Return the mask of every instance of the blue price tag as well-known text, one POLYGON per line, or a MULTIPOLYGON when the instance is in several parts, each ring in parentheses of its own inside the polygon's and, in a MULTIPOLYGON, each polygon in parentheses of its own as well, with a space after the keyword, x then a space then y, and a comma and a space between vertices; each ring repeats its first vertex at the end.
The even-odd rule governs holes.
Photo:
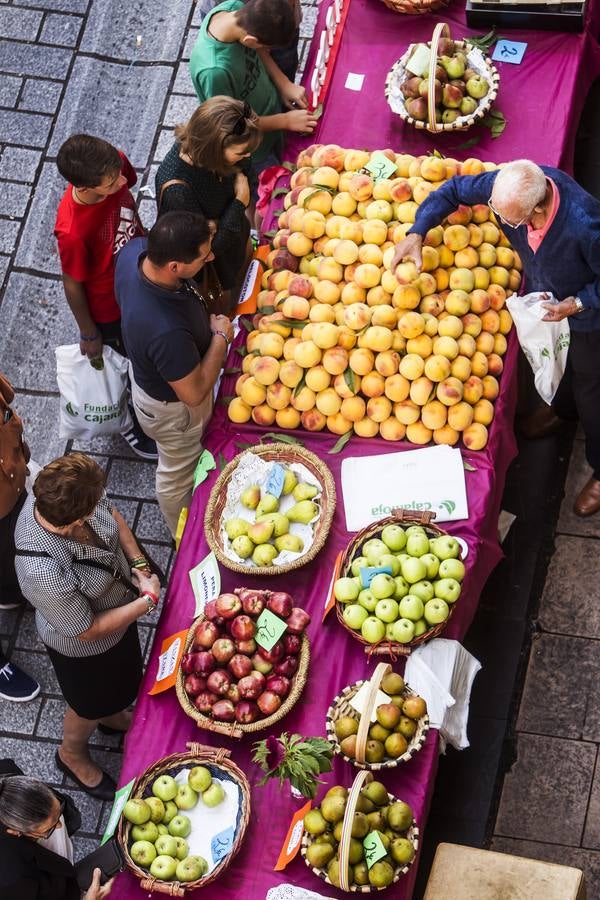
POLYGON ((507 62, 515 64, 520 64, 526 51, 527 46, 526 42, 509 41, 504 39, 497 42, 491 59, 495 61, 507 62))
POLYGON ((214 864, 218 864, 230 851, 234 840, 234 830, 232 826, 229 826, 228 828, 216 835, 211 840, 211 853, 214 864))
POLYGON ((365 567, 360 569, 360 574, 361 584, 364 589, 368 588, 375 575, 382 573, 392 575, 392 569, 388 566, 382 566, 378 567, 365 567))
POLYGON ((283 467, 279 464, 275 463, 271 469, 264 491, 278 498, 280 497, 283 489, 284 481, 284 472, 283 467))

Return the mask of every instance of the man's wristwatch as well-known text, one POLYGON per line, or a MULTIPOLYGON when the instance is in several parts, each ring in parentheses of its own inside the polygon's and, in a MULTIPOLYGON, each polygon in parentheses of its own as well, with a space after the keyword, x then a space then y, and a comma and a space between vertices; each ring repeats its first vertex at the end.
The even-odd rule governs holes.
POLYGON ((583 303, 579 297, 575 297, 574 300, 576 307, 576 313, 574 314, 578 314, 583 311, 584 311, 585 308, 583 303))

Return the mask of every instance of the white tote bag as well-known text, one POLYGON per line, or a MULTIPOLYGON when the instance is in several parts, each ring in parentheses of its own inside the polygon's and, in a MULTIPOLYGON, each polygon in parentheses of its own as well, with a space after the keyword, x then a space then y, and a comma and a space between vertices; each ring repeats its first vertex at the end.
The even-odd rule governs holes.
POLYGON ((553 295, 541 292, 535 292, 522 296, 513 295, 507 298, 506 303, 515 325, 519 342, 534 373, 535 386, 539 394, 547 404, 551 403, 565 370, 568 351, 570 343, 570 329, 567 317, 558 323, 541 321, 548 311, 542 307, 542 302, 557 302, 553 295))
POLYGON ((60 437, 67 439, 77 438, 88 441, 102 435, 122 434, 133 426, 127 403, 127 382, 128 360, 110 347, 104 346, 102 351, 104 363, 102 371, 94 368, 87 357, 82 355, 78 344, 56 347, 57 378, 60 395, 60 437))

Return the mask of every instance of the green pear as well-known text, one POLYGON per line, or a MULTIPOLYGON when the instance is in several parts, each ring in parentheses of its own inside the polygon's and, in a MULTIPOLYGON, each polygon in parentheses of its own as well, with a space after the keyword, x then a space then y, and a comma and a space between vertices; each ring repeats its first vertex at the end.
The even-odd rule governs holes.
POLYGON ((255 546, 252 540, 246 535, 241 535, 232 540, 232 550, 242 559, 246 559, 252 555, 255 546))
POLYGON ((285 535, 277 536, 274 543, 279 552, 285 551, 300 552, 304 549, 304 543, 299 536, 291 534, 284 534, 285 535))
POLYGON ((283 495, 289 495, 294 489, 298 483, 298 479, 294 472, 290 469, 284 467, 284 480, 282 492, 283 495))
POLYGON ((272 537, 274 529, 274 524, 271 522, 266 522, 257 522, 250 526, 248 533, 248 537, 254 544, 259 545, 267 543, 272 537))
POLYGON ((260 500, 256 509, 257 516, 260 516, 264 514, 276 512, 279 508, 279 499, 272 494, 266 493, 260 500))
POLYGON ((293 491, 293 497, 298 502, 305 500, 312 500, 318 493, 318 489, 316 486, 303 482, 298 484, 293 491))
POLYGON ((294 505, 292 508, 287 511, 287 516, 290 521, 305 524, 307 524, 314 519, 318 511, 318 506, 312 500, 302 500, 294 505))
POLYGON ((317 868, 322 868, 328 864, 333 858, 335 854, 334 848, 330 844, 324 843, 319 844, 315 843, 311 843, 307 848, 306 853, 306 858, 310 865, 317 868))
POLYGON ((243 535, 247 535, 249 526, 249 522, 241 518, 231 518, 225 524, 225 530, 230 540, 232 541, 236 538, 243 535))
POLYGON ((249 509, 255 510, 260 502, 260 487, 254 484, 245 489, 241 495, 240 499, 243 505, 249 509))
POLYGON ((288 533, 289 529, 289 519, 284 515, 277 512, 274 512, 257 515, 256 520, 258 522, 266 521, 267 522, 272 522, 274 526, 273 536, 277 538, 288 533))
POLYGON ((274 559, 277 555, 277 550, 272 544, 264 543, 256 547, 252 555, 253 562, 259 567, 271 565, 274 559))

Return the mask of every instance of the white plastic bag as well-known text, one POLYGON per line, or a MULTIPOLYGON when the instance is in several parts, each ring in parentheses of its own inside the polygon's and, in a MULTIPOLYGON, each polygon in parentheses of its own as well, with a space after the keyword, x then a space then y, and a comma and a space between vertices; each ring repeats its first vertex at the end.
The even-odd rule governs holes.
POLYGON ((122 434, 133 426, 127 403, 127 382, 128 360, 109 346, 102 347, 104 366, 102 370, 94 369, 87 357, 81 354, 78 344, 56 347, 57 371, 57 380, 60 393, 60 428, 59 433, 61 438, 91 440, 100 435, 122 434))
POLYGON ((547 404, 551 403, 565 370, 570 340, 570 330, 567 317, 559 322, 545 322, 541 320, 548 311, 541 306, 542 302, 557 302, 553 295, 541 292, 534 292, 521 297, 516 295, 509 296, 506 302, 516 327, 519 342, 534 373, 535 385, 539 394, 547 404))

